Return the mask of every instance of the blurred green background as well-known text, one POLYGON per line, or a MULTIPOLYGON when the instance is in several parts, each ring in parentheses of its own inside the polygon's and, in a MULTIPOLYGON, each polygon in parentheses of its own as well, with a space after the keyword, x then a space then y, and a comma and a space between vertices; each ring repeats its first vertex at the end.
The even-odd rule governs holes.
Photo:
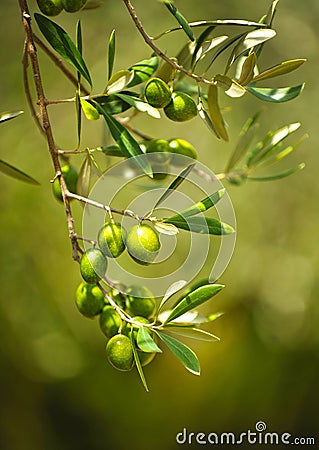
MULTIPOLYGON (((190 125, 175 125, 165 119, 160 123, 152 119, 135 121, 145 132, 166 138, 179 135, 196 145, 200 159, 216 172, 222 170, 242 125, 248 116, 264 106, 260 134, 292 122, 302 121, 302 130, 298 134, 308 133, 310 137, 290 159, 290 166, 305 160, 307 165, 304 171, 287 179, 270 183, 248 183, 241 187, 226 186, 233 202, 237 220, 237 243, 233 259, 220 280, 227 288, 211 303, 213 311, 223 310, 226 314, 208 328, 222 338, 220 343, 187 342, 197 353, 202 365, 202 374, 199 378, 189 374, 167 350, 145 369, 151 392, 144 391, 136 373, 118 373, 106 362, 103 337, 96 323, 80 316, 74 305, 74 291, 80 280, 78 268, 72 261, 63 208, 52 198, 50 182, 53 172, 46 146, 28 111, 23 89, 21 62, 24 36, 17 2, 6 0, 0 3, 2 22, 0 29, 1 45, 0 91, 1 111, 24 109, 24 115, 1 126, 0 142, 1 158, 21 168, 41 182, 41 187, 29 186, 0 174, 1 195, 0 346, 0 450, 76 450, 176 449, 175 435, 184 428, 194 432, 253 431, 258 420, 266 422, 269 431, 288 432, 295 436, 316 436, 319 424, 317 410, 319 400, 318 377, 319 313, 318 248, 318 112, 319 92, 318 87, 319 1, 281 0, 275 22, 277 37, 268 44, 262 59, 265 68, 288 59, 304 57, 309 60, 300 70, 276 81, 277 85, 307 83, 301 98, 282 105, 263 104, 252 97, 226 102, 232 109, 226 118, 230 126, 230 144, 219 143, 196 118, 190 125)), ((96 92, 104 88, 106 76, 106 48, 108 36, 114 27, 118 31, 116 69, 122 69, 151 54, 135 30, 122 2, 106 0, 103 8, 72 15, 61 14, 57 21, 74 36, 75 23, 80 16, 83 20, 84 52, 95 81, 96 92)), ((270 1, 228 0, 221 2, 175 0, 189 20, 233 18, 256 20, 268 9, 270 1)), ((65 149, 76 146, 73 105, 50 108, 56 141, 65 149)), ((149 33, 153 35, 175 24, 165 7, 154 1, 136 1, 136 7, 149 33)), ((69 97, 73 95, 72 88, 39 51, 47 98, 69 97)), ((94 123, 85 126, 85 144, 92 146, 101 144, 102 126, 94 123)), ((161 48, 173 55, 185 40, 180 33, 160 41, 161 48)), ((77 204, 74 209, 76 220, 81 223, 82 208, 77 204)), ((29 1, 31 10, 36 11, 35 1, 29 1)))

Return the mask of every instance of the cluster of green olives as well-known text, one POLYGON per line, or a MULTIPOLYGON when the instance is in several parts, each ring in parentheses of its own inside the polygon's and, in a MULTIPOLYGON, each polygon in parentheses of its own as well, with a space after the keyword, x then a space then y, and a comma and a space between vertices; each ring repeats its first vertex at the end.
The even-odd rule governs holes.
POLYGON ((187 121, 193 118, 197 115, 197 108, 195 103, 191 96, 183 92, 176 91, 172 93, 169 87, 162 79, 154 77, 149 80, 148 81, 145 86, 145 90, 144 94, 147 101, 150 105, 158 109, 163 108, 165 115, 171 120, 177 122, 182 122, 187 121))
POLYGON ((88 0, 37 0, 38 7, 43 14, 47 16, 56 16, 64 10, 71 13, 76 12, 83 8, 87 1, 88 0))
POLYGON ((93 318, 99 315, 99 326, 107 341, 106 349, 107 357, 112 366, 121 371, 127 371, 131 370, 134 364, 134 359, 132 341, 135 346, 142 366, 149 364, 154 358, 156 353, 145 352, 137 347, 137 335, 138 327, 150 323, 156 311, 156 301, 153 294, 147 287, 143 286, 133 285, 127 288, 125 294, 118 289, 112 288, 108 294, 121 309, 125 313, 132 317, 134 324, 131 326, 127 321, 123 321, 120 315, 105 298, 103 293, 97 285, 86 282, 82 282, 77 288, 75 296, 76 305, 81 314, 86 317, 93 318))
POLYGON ((160 248, 160 242, 158 234, 149 224, 141 223, 132 226, 127 233, 120 223, 113 221, 107 221, 99 231, 97 240, 99 248, 95 247, 89 248, 82 256, 80 263, 80 269, 82 277, 87 283, 94 284, 100 281, 105 275, 108 263, 106 258, 118 258, 126 248, 130 256, 138 263, 143 265, 147 265, 152 263, 158 255, 160 248))

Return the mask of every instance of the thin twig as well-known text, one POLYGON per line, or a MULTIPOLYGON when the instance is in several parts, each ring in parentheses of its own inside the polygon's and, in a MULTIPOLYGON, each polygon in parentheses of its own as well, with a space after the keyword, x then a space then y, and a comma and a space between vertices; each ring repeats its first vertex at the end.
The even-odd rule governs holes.
POLYGON ((39 114, 36 110, 32 97, 31 92, 28 76, 29 59, 28 55, 27 46, 27 40, 25 40, 22 63, 23 65, 23 74, 24 88, 28 104, 31 111, 31 113, 37 125, 41 132, 41 133, 45 133, 41 123, 41 118, 39 114))
POLYGON ((79 256, 78 252, 79 248, 78 242, 76 236, 73 217, 71 212, 69 198, 66 196, 67 188, 65 181, 62 175, 61 167, 54 139, 46 104, 46 100, 44 92, 36 48, 34 42, 33 32, 31 24, 31 18, 28 7, 27 0, 19 0, 19 4, 26 38, 25 49, 30 59, 38 102, 39 106, 42 123, 41 125, 45 133, 49 151, 53 163, 56 176, 59 178, 65 209, 70 239, 71 239, 73 258, 79 262, 79 256))
POLYGON ((134 8, 130 1, 131 0, 123 0, 126 7, 128 11, 138 30, 142 36, 144 40, 152 49, 158 56, 172 66, 174 69, 179 71, 199 82, 206 84, 211 84, 211 81, 208 80, 191 72, 171 59, 156 46, 153 40, 146 32, 141 22, 137 16, 134 8))
POLYGON ((71 199, 75 199, 80 202, 106 211, 109 213, 109 212, 132 218, 140 222, 144 219, 135 213, 133 211, 127 210, 122 210, 114 208, 96 201, 92 200, 88 198, 68 191, 66 191, 66 196, 71 199))

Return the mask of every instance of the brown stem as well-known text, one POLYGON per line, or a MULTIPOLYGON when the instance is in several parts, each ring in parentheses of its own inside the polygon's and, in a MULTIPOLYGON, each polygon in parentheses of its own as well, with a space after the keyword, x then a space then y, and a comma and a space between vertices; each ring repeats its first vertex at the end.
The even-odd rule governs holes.
POLYGON ((73 257, 75 260, 79 261, 78 248, 78 244, 74 227, 73 217, 71 212, 69 199, 66 195, 67 189, 61 170, 61 167, 58 156, 58 152, 55 144, 49 117, 47 109, 46 102, 39 65, 37 53, 34 41, 34 37, 31 24, 31 18, 28 7, 27 0, 19 0, 19 4, 26 38, 25 43, 25 51, 30 59, 33 75, 38 103, 40 108, 41 126, 45 134, 48 145, 48 147, 55 171, 56 177, 59 177, 60 184, 66 212, 69 235, 71 240, 73 257))
POLYGON ((126 7, 128 11, 138 30, 142 36, 144 40, 152 49, 158 56, 172 66, 174 69, 179 71, 199 82, 207 84, 211 84, 211 81, 208 80, 189 71, 182 66, 177 63, 166 55, 155 45, 154 41, 146 32, 141 22, 137 16, 134 8, 130 1, 131 0, 123 0, 126 7))

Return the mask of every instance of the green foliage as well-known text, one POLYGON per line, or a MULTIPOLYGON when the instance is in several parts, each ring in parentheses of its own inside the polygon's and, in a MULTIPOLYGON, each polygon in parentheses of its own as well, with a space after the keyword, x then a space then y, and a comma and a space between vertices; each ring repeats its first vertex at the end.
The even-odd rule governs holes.
MULTIPOLYGON (((76 290, 76 304, 79 311, 87 317, 99 316, 100 327, 107 340, 106 351, 109 362, 118 370, 129 371, 135 365, 145 389, 149 391, 143 370, 161 350, 160 340, 191 373, 200 375, 200 365, 196 354, 179 339, 184 337, 210 342, 220 340, 214 334, 199 327, 217 319, 223 313, 201 314, 199 308, 224 289, 222 284, 213 284, 207 279, 188 287, 188 280, 176 280, 157 301, 152 292, 143 284, 127 286, 106 276, 108 258, 118 258, 126 249, 134 261, 151 269, 162 248, 159 233, 180 239, 179 230, 202 234, 226 236, 235 232, 232 225, 204 214, 215 207, 225 194, 225 189, 220 185, 182 211, 177 207, 172 216, 161 218, 156 215, 159 209, 197 167, 197 147, 180 137, 149 136, 148 132, 133 124, 134 118, 142 113, 159 120, 164 115, 177 124, 193 119, 198 115, 215 138, 228 142, 231 135, 224 119, 225 101, 238 102, 248 94, 266 102, 281 103, 293 100, 301 94, 304 84, 282 87, 260 86, 259 84, 298 69, 306 60, 300 58, 282 62, 260 71, 262 48, 277 35, 273 23, 278 1, 273 1, 267 13, 258 22, 241 19, 188 21, 179 9, 170 1, 161 1, 179 25, 153 37, 149 36, 130 2, 124 2, 137 29, 153 53, 130 66, 115 67, 117 47, 115 29, 111 32, 107 44, 107 71, 102 92, 93 92, 93 81, 83 56, 83 39, 81 22, 77 22, 75 43, 62 27, 43 15, 35 13, 35 20, 42 34, 54 51, 48 48, 46 52, 74 85, 73 98, 50 101, 44 98, 42 80, 34 68, 38 65, 37 54, 30 54, 29 45, 25 46, 25 84, 29 102, 33 101, 27 73, 29 59, 37 63, 32 65, 37 97, 35 103, 48 115, 39 120, 35 106, 32 111, 46 138, 56 170, 52 191, 59 200, 65 200, 68 225, 74 259, 80 263, 80 272, 84 282, 76 290), (138 168, 149 178, 155 180, 150 190, 162 183, 163 189, 150 212, 141 217, 133 211, 115 208, 97 202, 89 197, 92 179, 96 173, 103 176, 100 167, 112 166, 114 157, 129 160, 127 166, 139 175, 138 168), (68 150, 56 146, 51 125, 48 104, 75 103, 77 140, 76 149, 68 150), (74 197, 82 203, 105 210, 109 217, 100 230, 96 231, 97 241, 90 236, 79 237, 75 231, 73 216, 68 203, 74 197), (82 116, 92 122, 103 116, 106 142, 93 148, 82 148, 82 116), (179 30, 187 41, 175 55, 168 57, 169 52, 158 47, 156 41, 179 30), (126 233, 120 221, 114 222, 113 213, 128 217, 136 222, 126 233), (180 166, 182 170, 165 184, 171 168, 180 166), (55 52, 70 65, 76 76, 61 62, 57 63, 55 52), (81 155, 79 170, 69 162, 81 155), (91 247, 85 250, 82 242, 90 242, 91 247), (89 90, 81 83, 84 79, 89 85, 89 90)), ((224 172, 209 181, 224 180, 239 186, 246 180, 265 181, 283 178, 303 168, 303 164, 274 173, 259 174, 259 170, 271 167, 291 154, 304 139, 284 147, 284 141, 301 127, 299 121, 269 132, 262 138, 257 138, 259 112, 246 120, 224 172)), ((57 0, 54 5, 48 0, 38 1, 41 11, 47 15, 58 14, 63 8, 69 12, 78 12, 85 4, 86 0, 57 0)), ((27 182, 37 184, 34 179, 0 159, 0 171, 27 182)), ((15 117, 20 111, 0 115, 0 123, 15 117)), ((32 28, 26 33, 27 43, 33 32, 32 28)))

